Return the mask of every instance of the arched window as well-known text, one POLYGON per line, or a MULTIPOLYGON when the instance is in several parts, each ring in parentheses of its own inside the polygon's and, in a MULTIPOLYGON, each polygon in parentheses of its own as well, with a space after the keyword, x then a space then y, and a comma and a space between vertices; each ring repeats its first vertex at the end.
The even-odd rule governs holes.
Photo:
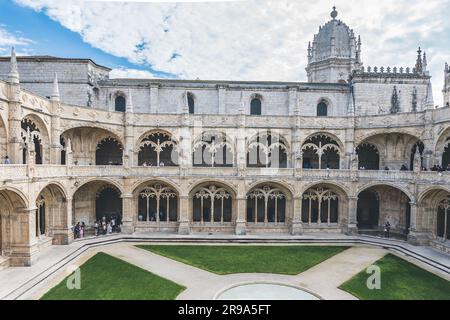
POLYGON ((36 213, 36 222, 35 220, 36 226, 36 236, 39 237, 46 234, 46 222, 45 205, 45 201, 43 197, 41 196, 36 202, 36 208, 37 206, 36 213))
POLYGON ((193 222, 200 222, 201 224, 208 223, 229 223, 232 219, 232 196, 226 189, 216 185, 212 185, 200 188, 193 196, 193 222))
POLYGON ((287 157, 288 147, 286 141, 280 136, 268 132, 265 134, 259 134, 251 140, 248 146, 247 157, 247 167, 262 168, 287 168, 287 157))
POLYGON ((220 132, 210 131, 212 132, 204 132, 197 140, 193 147, 193 166, 200 167, 233 167, 233 146, 224 134, 220 132))
MULTIPOLYGON (((42 140, 40 131, 35 123, 28 119, 22 120, 21 127, 22 131, 21 133, 23 140, 26 144, 30 143, 34 143, 35 159, 35 164, 43 164, 42 149, 42 140)), ((25 146, 22 151, 23 151, 23 164, 26 164, 26 160, 27 146, 25 146)))
POLYGON ((328 116, 328 106, 326 102, 325 101, 321 101, 317 106, 317 116, 322 117, 328 116))
POLYGON ((147 137, 143 139, 139 146, 138 161, 139 166, 178 166, 178 158, 177 145, 170 135, 162 131, 155 131, 150 133, 147 137))
POLYGON ((100 221, 100 225, 105 217, 105 222, 108 222, 115 218, 115 226, 120 226, 122 219, 122 203, 121 192, 115 186, 109 185, 104 185, 97 191, 96 196, 96 212, 96 220, 100 221))
POLYGON ((373 190, 364 190, 358 195, 357 206, 357 223, 358 229, 362 231, 367 230, 377 230, 379 225, 379 214, 380 202, 379 198, 378 193, 373 190))
POLYGON ((446 142, 446 147, 445 145, 444 151, 442 157, 442 166, 443 168, 447 168, 450 163, 450 138, 448 138, 446 142))
POLYGON ((450 197, 449 197, 440 202, 440 203, 438 207, 437 218, 437 237, 446 240, 450 239, 450 197))
POLYGON ((417 150, 418 150, 420 155, 421 161, 421 167, 425 166, 424 165, 424 160, 423 153, 425 148, 423 142, 419 140, 414 145, 411 150, 410 159, 410 170, 413 170, 414 164, 414 158, 417 150))
POLYGON ((167 223, 173 221, 177 221, 177 211, 178 199, 176 191, 165 185, 158 183, 146 186, 139 194, 138 207, 138 221, 152 221, 158 223, 163 221, 167 223))
POLYGON ((310 189, 305 192, 303 196, 302 209, 302 221, 305 223, 312 224, 316 223, 319 224, 323 223, 328 225, 338 222, 338 203, 339 199, 337 194, 331 190, 320 187, 316 189, 310 189))
POLYGON ((195 103, 194 96, 190 93, 188 93, 187 101, 188 101, 189 114, 194 114, 195 112, 195 103))
POLYGON ((115 99, 115 111, 120 112, 125 112, 126 108, 126 100, 124 96, 120 95, 117 95, 115 99))
POLYGON ((259 98, 255 98, 251 100, 250 109, 250 115, 261 115, 262 113, 262 104, 260 99, 259 98))
POLYGON ((306 140, 302 147, 303 157, 303 168, 308 169, 340 169, 340 155, 341 151, 338 144, 335 140, 328 136, 324 134, 318 134, 306 140))
POLYGON ((60 141, 61 149, 60 154, 61 160, 60 158, 61 164, 61 165, 65 165, 66 163, 66 148, 65 141, 63 137, 64 136, 60 136, 60 141))
POLYGON ((123 149, 121 144, 116 140, 112 138, 105 138, 97 145, 96 156, 96 165, 122 165, 123 149))
POLYGON ((286 222, 286 195, 280 189, 266 185, 265 186, 254 188, 247 195, 247 222, 252 223, 273 223, 277 224, 286 222))
POLYGON ((365 143, 361 145, 356 149, 356 153, 358 154, 358 167, 359 169, 368 170, 378 170, 380 169, 379 165, 380 161, 379 153, 377 149, 374 145, 367 143, 365 143))

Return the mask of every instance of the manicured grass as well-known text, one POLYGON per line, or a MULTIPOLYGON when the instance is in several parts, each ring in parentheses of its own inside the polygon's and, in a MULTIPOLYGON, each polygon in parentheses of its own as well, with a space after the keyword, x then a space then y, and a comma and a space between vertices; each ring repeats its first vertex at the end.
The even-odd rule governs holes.
POLYGON ((140 245, 138 247, 169 258, 218 274, 249 273, 268 273, 294 275, 302 272, 344 250, 348 247, 332 246, 235 246, 210 246, 188 245, 140 245))
POLYGON ((98 253, 80 267, 81 273, 81 290, 74 289, 70 291, 67 287, 67 278, 49 291, 40 299, 45 300, 174 300, 185 288, 175 283, 160 277, 124 261, 103 253, 98 253))
POLYGON ((368 290, 366 282, 370 275, 364 270, 351 279, 339 287, 352 294, 360 299, 369 300, 450 300, 450 282, 424 270, 402 259, 390 254, 383 257, 374 264, 380 267, 381 275, 381 290, 368 290))

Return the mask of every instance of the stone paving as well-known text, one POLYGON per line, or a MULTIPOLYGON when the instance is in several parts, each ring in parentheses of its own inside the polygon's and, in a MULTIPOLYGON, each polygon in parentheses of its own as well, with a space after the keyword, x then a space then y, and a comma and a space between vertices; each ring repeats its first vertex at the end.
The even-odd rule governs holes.
MULTIPOLYGON (((392 250, 368 245, 356 245, 333 257, 296 276, 269 274, 244 274, 218 275, 160 256, 134 246, 139 243, 149 243, 142 240, 142 235, 126 236, 127 243, 123 235, 115 235, 104 238, 93 238, 75 242, 68 246, 53 246, 42 252, 39 261, 31 267, 17 267, 0 270, 0 299, 36 299, 62 280, 67 274, 68 267, 75 265, 79 266, 100 250, 136 265, 151 272, 187 287, 187 289, 179 295, 177 299, 212 299, 220 292, 229 287, 240 283, 265 282, 295 285, 311 291, 326 299, 356 299, 338 288, 338 286, 389 252, 399 255, 399 253, 392 250)), ((198 243, 195 239, 209 240, 205 242, 214 246, 213 240, 229 240, 218 242, 233 245, 238 245, 231 240, 262 240, 270 242, 263 245, 291 245, 291 243, 275 243, 275 236, 279 241, 280 235, 257 237, 240 237, 219 235, 199 237, 199 234, 186 237, 175 237, 184 243, 198 243)), ((428 248, 411 246, 419 255, 434 259, 450 267, 450 258, 446 255, 428 248)), ((450 281, 449 274, 441 271, 412 257, 401 256, 406 259, 450 281)), ((181 244, 172 242, 173 237, 159 235, 147 235, 148 240, 163 244, 181 244)), ((314 235, 302 238, 321 245, 330 245, 330 243, 321 243, 327 236, 314 235)), ((396 240, 373 239, 384 244, 396 245, 396 240)), ((328 237, 332 241, 355 239, 354 237, 341 236, 337 238, 328 237)), ((287 237, 282 237, 287 241, 299 240, 303 237, 287 237)), ((399 240, 400 245, 409 245, 399 240)))

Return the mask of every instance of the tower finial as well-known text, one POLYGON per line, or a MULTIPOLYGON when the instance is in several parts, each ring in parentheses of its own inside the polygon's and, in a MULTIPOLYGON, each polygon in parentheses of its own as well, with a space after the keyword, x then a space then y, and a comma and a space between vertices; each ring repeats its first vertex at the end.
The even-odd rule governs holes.
POLYGON ((336 18, 338 15, 338 13, 336 9, 336 6, 333 6, 333 10, 330 15, 332 15, 330 16, 334 19, 336 19, 336 18))
POLYGON ((415 69, 417 73, 421 73, 423 72, 423 68, 422 51, 420 47, 419 47, 417 52, 418 54, 417 60, 416 62, 415 69))
POLYGON ((10 71, 8 75, 8 82, 18 84, 19 82, 19 76, 17 62, 15 49, 13 46, 11 50, 10 67, 10 71))
POLYGON ((51 97, 51 101, 60 101, 60 98, 59 87, 57 73, 54 73, 53 88, 52 94, 51 97))

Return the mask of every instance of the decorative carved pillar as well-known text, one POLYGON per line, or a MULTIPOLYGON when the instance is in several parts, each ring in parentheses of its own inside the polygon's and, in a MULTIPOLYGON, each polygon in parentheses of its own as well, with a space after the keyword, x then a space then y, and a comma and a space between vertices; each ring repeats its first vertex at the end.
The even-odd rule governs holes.
POLYGON ((56 72, 54 76, 53 87, 53 91, 50 99, 51 107, 51 140, 50 163, 53 164, 61 164, 61 151, 62 147, 60 143, 61 130, 60 123, 60 112, 61 110, 59 88, 56 72))
POLYGON ((358 233, 357 224, 357 205, 358 197, 356 196, 349 196, 348 199, 348 219, 347 234, 356 234, 358 233))
POLYGON ((246 197, 238 197, 237 199, 236 197, 237 206, 236 204, 237 212, 236 221, 235 234, 238 235, 245 235, 246 233, 246 205, 247 201, 246 197))
POLYGON ((296 117, 296 121, 295 125, 292 130, 293 130, 292 151, 292 167, 294 168, 294 172, 296 176, 301 176, 301 175, 303 168, 303 154, 301 142, 300 117, 296 117))
POLYGON ((288 103, 289 115, 298 115, 299 113, 298 91, 300 89, 297 87, 289 87, 288 96, 288 103))
POLYGON ((412 244, 415 245, 428 245, 429 237, 429 233, 422 231, 420 231, 417 222, 417 217, 419 208, 418 207, 417 203, 411 200, 410 205, 410 225, 409 232, 407 237, 407 241, 412 244))
POLYGON ((20 92, 20 88, 19 84, 10 84, 9 86, 10 92, 8 106, 8 131, 9 135, 8 148, 8 155, 11 160, 12 164, 22 164, 22 154, 23 140, 21 136, 21 111, 20 92))
POLYGON ((21 100, 20 95, 21 91, 16 56, 14 48, 12 47, 10 65, 10 70, 7 81, 9 86, 8 99, 8 132, 9 136, 8 147, 8 155, 12 163, 17 164, 22 164, 22 151, 23 141, 21 135, 21 100))
POLYGON ((150 84, 150 113, 154 114, 159 112, 159 84, 155 83, 151 83, 153 84, 150 84))
POLYGON ((37 208, 34 206, 30 208, 25 208, 18 210, 14 213, 14 218, 17 222, 12 225, 11 250, 10 257, 11 259, 10 266, 30 266, 33 264, 35 255, 37 251, 38 238, 36 236, 36 212, 37 208))
POLYGON ((227 86, 225 85, 219 85, 217 86, 218 94, 218 113, 221 114, 226 114, 226 98, 227 86))
POLYGON ((131 92, 130 88, 128 91, 128 98, 126 104, 126 111, 124 117, 124 134, 125 138, 124 140, 123 161, 123 165, 127 168, 131 167, 135 165, 134 160, 134 121, 133 110, 134 110, 131 92))
POLYGON ((53 228, 53 244, 64 245, 70 244, 74 238, 72 220, 72 207, 73 203, 71 197, 65 200, 66 213, 65 211, 60 214, 66 214, 62 218, 61 224, 53 228))
POLYGON ((303 228, 301 219, 302 213, 302 198, 301 196, 299 197, 295 197, 293 200, 293 214, 291 224, 291 235, 302 235, 303 233, 303 228))
POLYGON ((123 205, 122 232, 128 234, 132 234, 134 231, 134 199, 132 194, 123 194, 122 197, 123 205))
POLYGON ((186 235, 190 234, 190 223, 189 202, 189 197, 186 195, 184 195, 179 197, 180 206, 179 207, 179 222, 178 233, 182 235, 186 235))

